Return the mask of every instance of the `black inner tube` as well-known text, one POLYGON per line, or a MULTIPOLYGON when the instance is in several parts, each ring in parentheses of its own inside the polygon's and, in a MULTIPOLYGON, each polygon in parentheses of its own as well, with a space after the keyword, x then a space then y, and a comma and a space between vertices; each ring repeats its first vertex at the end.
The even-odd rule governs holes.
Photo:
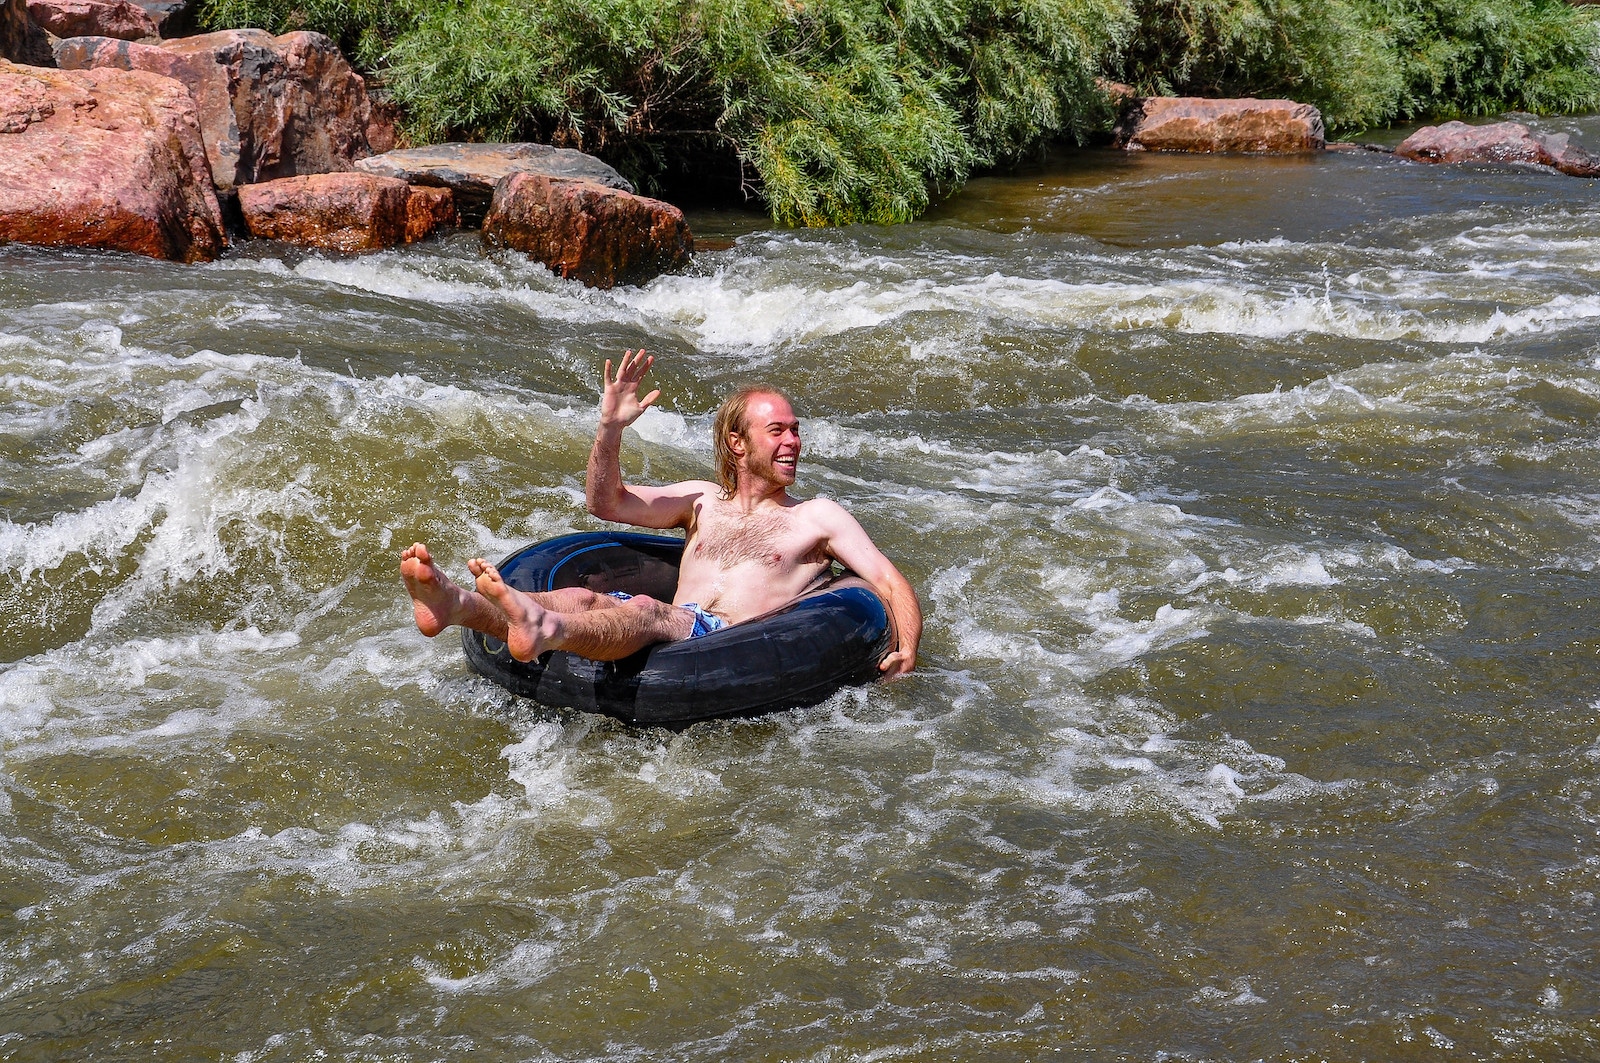
MULTIPOLYGON (((696 639, 654 645, 620 661, 599 662, 556 651, 528 663, 514 660, 503 642, 463 628, 463 647, 473 669, 514 692, 549 705, 599 712, 639 726, 678 726, 709 718, 760 714, 820 702, 844 686, 872 681, 894 638, 885 605, 865 582, 846 572, 771 613, 696 639)), ((576 533, 534 544, 507 557, 498 568, 508 584, 529 592, 580 586, 598 593, 624 591, 670 601, 675 593, 683 539, 627 532, 576 533)))

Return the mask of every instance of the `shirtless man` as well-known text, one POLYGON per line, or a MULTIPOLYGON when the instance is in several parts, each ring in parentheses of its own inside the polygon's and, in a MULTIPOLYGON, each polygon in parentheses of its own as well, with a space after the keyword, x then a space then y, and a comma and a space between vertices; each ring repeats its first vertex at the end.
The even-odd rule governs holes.
POLYGON ((898 641, 879 667, 886 676, 898 676, 913 669, 922 626, 921 608, 910 584, 843 507, 824 497, 801 501, 789 496, 801 449, 799 421, 785 396, 766 386, 741 390, 723 402, 713 428, 719 483, 695 480, 657 488, 622 483, 620 452, 623 431, 657 400, 659 388, 640 398, 639 387, 654 358, 643 351, 625 353, 613 379, 611 360, 606 360, 599 427, 588 463, 587 510, 599 518, 654 529, 684 528, 687 533, 676 592, 671 605, 643 596, 621 599, 579 588, 527 594, 504 583, 495 567, 480 557, 468 562, 476 590, 456 586, 438 568, 421 542, 402 552, 401 573, 412 599, 417 627, 430 638, 452 625, 463 625, 504 641, 515 659, 526 661, 554 649, 597 660, 618 660, 654 643, 692 638, 763 614, 795 598, 827 574, 835 559, 871 584, 886 604, 898 641))

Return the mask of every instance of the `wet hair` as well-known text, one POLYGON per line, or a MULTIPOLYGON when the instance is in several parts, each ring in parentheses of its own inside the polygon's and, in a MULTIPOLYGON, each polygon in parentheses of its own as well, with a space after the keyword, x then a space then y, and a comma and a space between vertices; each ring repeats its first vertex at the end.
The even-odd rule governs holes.
POLYGON ((793 402, 781 389, 765 384, 757 383, 739 389, 726 397, 718 408, 713 427, 714 458, 718 481, 725 496, 731 497, 737 488, 738 456, 728 443, 729 433, 736 433, 743 437, 747 435, 747 413, 750 402, 755 396, 770 395, 782 398, 792 406, 793 402))

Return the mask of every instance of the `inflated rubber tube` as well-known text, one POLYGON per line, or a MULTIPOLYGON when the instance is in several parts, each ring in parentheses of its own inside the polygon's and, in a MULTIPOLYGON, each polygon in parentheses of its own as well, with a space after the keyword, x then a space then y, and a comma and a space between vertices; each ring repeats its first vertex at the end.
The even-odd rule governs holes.
MULTIPOLYGON (((759 714, 818 703, 844 686, 869 682, 878 676, 878 665, 891 646, 893 631, 885 605, 864 581, 848 573, 768 614, 695 639, 654 645, 618 662, 599 662, 557 651, 528 662, 515 661, 502 641, 463 628, 463 646, 473 670, 518 694, 551 705, 601 713, 640 726, 677 726, 708 718, 759 714)), ((600 593, 622 591, 672 601, 684 540, 636 533, 606 532, 565 535, 526 547, 498 565, 504 581, 530 593, 579 586, 600 593)))

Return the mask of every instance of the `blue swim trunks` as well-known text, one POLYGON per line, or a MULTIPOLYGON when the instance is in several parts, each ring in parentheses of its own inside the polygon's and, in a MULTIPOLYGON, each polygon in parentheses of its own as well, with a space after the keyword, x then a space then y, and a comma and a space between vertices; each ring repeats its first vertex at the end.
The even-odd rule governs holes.
MULTIPOLYGON (((688 611, 694 616, 694 626, 688 638, 697 638, 722 629, 726 625, 722 619, 708 612, 695 603, 686 603, 678 607, 688 611)), ((615 591, 607 592, 609 596, 621 601, 629 601, 634 595, 624 592, 615 591)))

